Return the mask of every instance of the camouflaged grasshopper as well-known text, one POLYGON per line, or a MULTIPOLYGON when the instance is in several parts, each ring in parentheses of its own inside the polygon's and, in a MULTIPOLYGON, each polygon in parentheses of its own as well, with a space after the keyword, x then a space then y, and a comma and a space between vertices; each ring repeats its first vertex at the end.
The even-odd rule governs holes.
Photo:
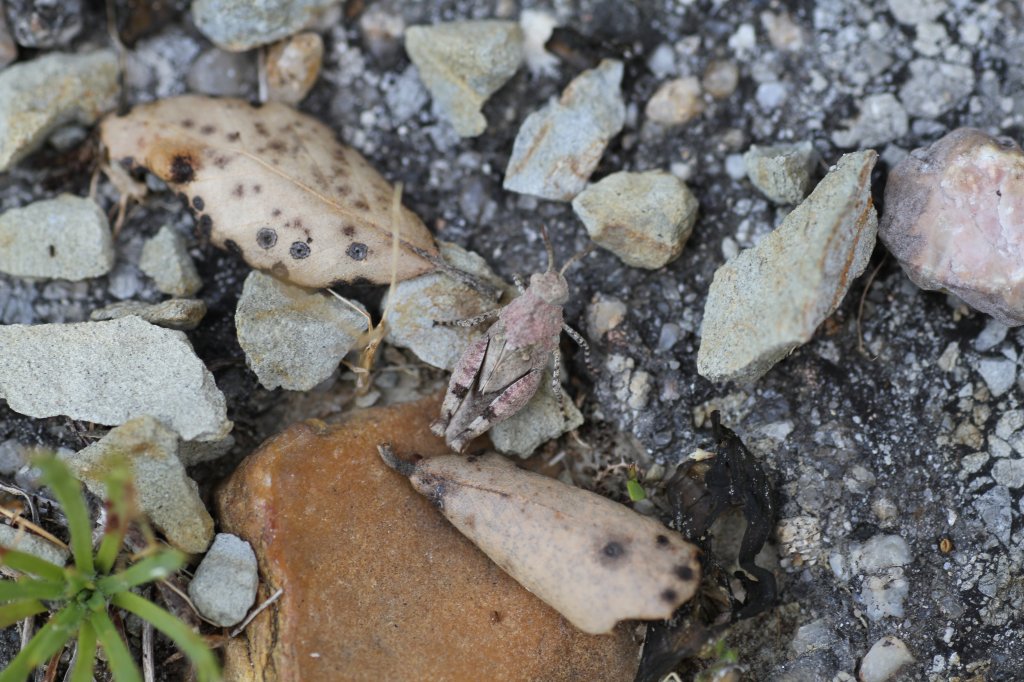
POLYGON ((563 307, 570 297, 564 273, 571 264, 589 253, 590 248, 569 259, 559 271, 555 271, 553 248, 546 230, 542 228, 548 262, 546 272, 531 275, 528 288, 517 275, 513 280, 521 295, 506 306, 468 319, 448 321, 435 321, 435 325, 473 327, 497 318, 487 332, 468 347, 454 367, 439 418, 430 426, 434 433, 445 438, 449 447, 458 452, 464 451, 468 443, 498 423, 509 418, 522 409, 537 391, 548 364, 553 357, 552 389, 562 407, 559 340, 563 329, 583 350, 586 362, 590 368, 589 346, 580 334, 563 322, 563 307))

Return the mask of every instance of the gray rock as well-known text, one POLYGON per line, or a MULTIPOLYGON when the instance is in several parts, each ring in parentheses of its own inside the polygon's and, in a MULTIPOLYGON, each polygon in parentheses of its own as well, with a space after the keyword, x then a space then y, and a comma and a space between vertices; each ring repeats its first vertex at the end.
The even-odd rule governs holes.
POLYGON ((600 246, 612 252, 629 266, 649 269, 657 269, 676 259, 681 253, 697 219, 698 201, 683 181, 670 174, 659 171, 637 173, 624 171, 612 174, 587 188, 572 200, 573 209, 584 224, 591 238, 600 246))
POLYGON ((974 340, 972 345, 976 351, 982 352, 986 352, 1002 343, 1008 333, 1009 327, 996 319, 989 319, 983 329, 974 340))
POLYGON ((1017 370, 1015 362, 1002 358, 983 358, 978 364, 977 369, 989 390, 995 398, 1001 396, 1011 389, 1015 383, 1017 370))
MULTIPOLYGON (((83 23, 82 0, 5 0, 6 12, 10 22, 11 29, 18 44, 30 48, 51 48, 65 46, 81 31, 83 23)), ((5 9, 0 5, 0 13, 5 9)))
POLYGON ((798 657, 817 650, 826 649, 830 647, 834 638, 832 630, 825 618, 820 618, 799 627, 790 645, 798 657))
POLYGON ((765 146, 752 145, 744 156, 746 172, 749 179, 768 199, 777 204, 786 205, 797 204, 806 197, 811 185, 812 172, 818 157, 810 141, 800 143, 765 146))
POLYGON ((860 682, 886 682, 891 679, 905 666, 915 661, 913 657, 904 643, 894 636, 888 635, 877 641, 862 659, 858 675, 860 682))
POLYGON ((992 477, 999 485, 1015 489, 1024 487, 1024 460, 1020 459, 1000 459, 993 464, 992 473, 992 477))
POLYGON ((112 235, 106 215, 94 201, 69 194, 62 194, 58 198, 35 202, 22 208, 7 210, 0 217, 0 271, 20 277, 78 280, 101 276, 109 272, 113 266, 115 258, 112 235))
POLYGON ((914 25, 934 20, 943 14, 948 5, 948 0, 888 0, 889 9, 898 22, 908 25, 914 25))
POLYGON ((406 31, 405 47, 424 84, 429 91, 440 114, 451 123, 460 136, 473 137, 485 132, 487 122, 481 111, 484 103, 514 75, 523 61, 523 31, 515 21, 461 21, 423 26, 413 26, 406 31))
POLYGON ((563 401, 561 409, 551 386, 551 372, 547 371, 537 392, 524 408, 508 419, 493 426, 488 434, 496 450, 503 454, 527 458, 541 445, 583 425, 583 417, 572 401, 563 393, 563 401))
POLYGON ((989 532, 1004 545, 1008 545, 1010 541, 1012 528, 1012 497, 1007 487, 1002 485, 996 485, 974 501, 973 506, 989 532))
POLYGON ((864 271, 875 243, 877 219, 871 199, 870 178, 877 154, 871 150, 844 155, 808 198, 788 215, 782 225, 753 248, 744 251, 716 270, 705 307, 701 343, 697 358, 698 373, 714 381, 735 380, 753 382, 798 346, 809 341, 818 325, 836 309, 854 278, 864 271))
MULTIPOLYGON (((451 370, 467 347, 488 329, 487 323, 474 328, 435 326, 434 321, 466 319, 496 308, 502 305, 485 295, 441 273, 434 272, 412 279, 397 283, 382 305, 389 310, 387 319, 388 329, 386 340, 391 344, 409 349, 423 362, 442 369, 451 370)), ((498 277, 483 258, 454 244, 439 242, 441 255, 450 264, 505 289, 504 304, 516 292, 498 277)))
POLYGON ((870 147, 883 145, 906 135, 909 129, 909 119, 906 111, 898 99, 890 93, 866 96, 861 102, 859 113, 846 130, 840 130, 833 133, 832 140, 838 147, 870 147))
POLYGON ((118 425, 136 416, 152 415, 187 439, 216 440, 225 437, 233 425, 226 418, 225 398, 216 386, 213 377, 195 354, 184 333, 156 327, 136 317, 127 317, 119 320, 70 324, 14 325, 0 326, 0 394, 14 411, 38 418, 62 415, 106 425, 118 425))
POLYGON ((112 320, 134 315, 152 324, 166 328, 185 331, 195 329, 207 312, 207 307, 204 301, 197 299, 173 299, 154 304, 135 301, 126 301, 115 303, 94 311, 90 315, 90 320, 95 321, 112 320))
POLYGON ((14 475, 26 462, 26 458, 24 455, 25 448, 16 439, 8 439, 0 442, 0 475, 10 477, 14 475))
POLYGON ((241 53, 229 52, 215 48, 211 48, 200 55, 190 66, 186 80, 190 91, 214 96, 243 97, 253 90, 257 80, 257 68, 254 53, 241 53))
POLYGON ((163 293, 178 297, 191 297, 202 288, 202 283, 195 265, 187 250, 187 245, 183 235, 170 226, 163 226, 154 237, 145 242, 139 263, 140 269, 155 282, 157 289, 163 293))
POLYGON ((203 616, 221 627, 230 627, 240 622, 254 604, 259 580, 257 561, 250 544, 234 535, 218 532, 212 545, 197 568, 188 590, 192 602, 203 616))
POLYGON ((909 583, 902 568, 891 568, 878 575, 872 575, 865 578, 859 596, 864 605, 864 611, 869 619, 876 622, 886 617, 902 618, 904 614, 904 602, 909 593, 909 583))
POLYGON ((217 459, 228 453, 236 443, 233 436, 229 435, 222 439, 213 441, 203 441, 183 440, 179 442, 178 453, 179 459, 186 468, 191 467, 197 464, 217 459))
POLYGON ((67 562, 70 555, 69 551, 35 534, 4 524, 0 524, 0 547, 20 551, 37 557, 55 565, 63 567, 67 562))
POLYGON ((246 354, 247 363, 264 387, 301 391, 309 390, 330 376, 367 327, 367 319, 355 310, 325 293, 313 291, 285 283, 258 271, 253 271, 246 278, 238 304, 235 321, 239 343, 246 354))
POLYGON ((955 107, 974 90, 974 72, 970 67, 926 59, 917 59, 910 63, 910 77, 899 90, 899 97, 910 116, 926 118, 937 118, 955 107))
POLYGON ((683 78, 673 79, 662 84, 648 102, 645 108, 645 114, 649 120, 664 125, 682 125, 699 116, 704 110, 701 85, 697 78, 693 76, 683 78))
POLYGON ((623 71, 622 62, 605 58, 596 68, 585 71, 570 83, 559 98, 526 118, 517 134, 504 179, 504 189, 552 200, 569 201, 584 189, 607 144, 623 127, 625 120, 625 107, 620 89, 623 71))
POLYGON ((116 54, 109 49, 83 55, 53 53, 9 66, 0 73, 0 172, 5 171, 41 145, 49 134, 57 128, 72 122, 91 125, 100 115, 116 107, 118 88, 118 66, 116 54))
POLYGON ((293 36, 274 45, 268 50, 266 58, 266 93, 268 100, 283 102, 294 106, 303 100, 314 86, 322 68, 324 47, 322 38, 316 32, 305 32, 293 36))
POLYGON ((397 122, 403 122, 410 119, 425 106, 430 97, 423 85, 414 66, 408 66, 384 92, 384 97, 393 119, 397 122))
POLYGON ((0 71, 17 58, 17 48, 8 27, 6 16, 1 7, 0 10, 0 71))
POLYGON ((857 543, 851 546, 849 553, 849 563, 852 571, 870 574, 876 574, 893 567, 901 567, 910 563, 913 558, 907 543, 900 535, 876 535, 863 543, 857 543))
POLYGON ((241 52, 282 39, 313 24, 335 5, 339 4, 339 0, 235 0, 194 0, 191 9, 192 17, 198 29, 215 44, 226 51, 241 52))
POLYGON ((214 537, 213 520, 199 496, 196 484, 189 478, 178 456, 178 434, 153 417, 145 415, 136 417, 113 429, 104 437, 81 451, 62 456, 76 477, 83 481, 90 491, 103 499, 106 495, 105 476, 111 467, 121 463, 130 469, 139 508, 172 545, 189 554, 204 552, 214 537))

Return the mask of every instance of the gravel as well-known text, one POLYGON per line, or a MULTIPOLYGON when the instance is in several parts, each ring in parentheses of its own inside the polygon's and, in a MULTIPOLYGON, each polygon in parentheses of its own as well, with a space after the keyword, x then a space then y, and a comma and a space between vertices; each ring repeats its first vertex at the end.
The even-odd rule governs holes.
POLYGON ((199 612, 206 618, 223 627, 229 627, 240 623, 254 603, 259 580, 256 557, 249 543, 231 534, 219 532, 196 570, 188 589, 189 595, 199 612))

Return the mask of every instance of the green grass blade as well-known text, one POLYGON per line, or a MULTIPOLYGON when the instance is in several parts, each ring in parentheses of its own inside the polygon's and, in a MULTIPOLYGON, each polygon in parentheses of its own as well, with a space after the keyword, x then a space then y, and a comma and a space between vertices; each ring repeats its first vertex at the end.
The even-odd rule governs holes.
POLYGON ((92 682, 95 657, 97 646, 97 638, 95 630, 90 620, 86 619, 80 624, 75 662, 71 673, 70 682, 92 682))
POLYGON ((91 613, 90 620, 95 630, 99 643, 104 648, 111 674, 116 682, 142 682, 142 677, 127 647, 121 638, 109 617, 105 612, 99 611, 91 613))
POLYGON ((113 604, 130 612, 151 623, 154 627, 172 640, 192 662, 196 669, 198 680, 202 682, 214 682, 220 679, 219 666, 214 655, 202 638, 183 622, 170 613, 154 603, 130 592, 120 592, 111 599, 113 604))
POLYGON ((65 573, 63 568, 31 554, 15 550, 0 547, 0 564, 20 572, 34 575, 48 581, 61 582, 65 581, 65 573))
POLYGON ((67 518, 70 536, 70 545, 76 566, 84 573, 91 573, 94 569, 92 549, 92 523, 79 482, 73 477, 64 463, 53 457, 39 458, 35 463, 42 471, 41 479, 54 493, 61 505, 67 518))
POLYGON ((56 600, 64 596, 65 585, 59 582, 38 580, 26 578, 20 578, 16 580, 0 580, 0 602, 4 603, 29 599, 56 600))
POLYGON ((163 579, 173 574, 184 564, 185 556, 176 549, 161 550, 158 554, 145 558, 122 572, 102 578, 96 583, 98 589, 105 594, 110 595, 126 591, 136 586, 163 579))
POLYGON ((80 623, 85 616, 85 609, 80 605, 76 604, 67 607, 55 614, 18 654, 0 675, 0 682, 23 682, 33 670, 49 660, 56 652, 60 650, 75 633, 80 623))
POLYGON ((0 628, 5 628, 29 617, 37 614, 46 612, 48 608, 38 600, 31 599, 28 600, 0 606, 0 628))
POLYGON ((95 558, 96 568, 100 574, 106 574, 110 572, 119 553, 132 516, 131 493, 131 477, 128 467, 124 465, 119 465, 112 468, 105 481, 107 496, 105 501, 106 523, 103 536, 95 558))

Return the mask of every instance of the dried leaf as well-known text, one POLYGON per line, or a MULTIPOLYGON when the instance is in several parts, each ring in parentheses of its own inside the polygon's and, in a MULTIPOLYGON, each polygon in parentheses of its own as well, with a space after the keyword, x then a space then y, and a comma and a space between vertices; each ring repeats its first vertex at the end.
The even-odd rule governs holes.
MULTIPOLYGON (((144 167, 184 194, 196 216, 198 228, 216 245, 241 255, 250 265, 291 283, 312 288, 359 282, 382 284, 391 281, 392 186, 355 150, 339 143, 329 127, 281 103, 267 103, 258 109, 241 100, 187 95, 138 106, 125 116, 106 118, 101 127, 101 135, 112 162, 119 162, 130 170, 144 167)), ((403 280, 434 270, 437 251, 432 235, 416 215, 404 208, 397 279, 403 280)))
POLYGON ((409 477, 416 490, 428 497, 451 522, 514 579, 558 611, 582 631, 592 634, 608 633, 618 621, 630 619, 666 619, 695 593, 702 575, 697 548, 655 520, 601 496, 519 468, 500 455, 432 457, 413 464, 397 459, 386 445, 381 447, 381 455, 390 466, 409 477))

